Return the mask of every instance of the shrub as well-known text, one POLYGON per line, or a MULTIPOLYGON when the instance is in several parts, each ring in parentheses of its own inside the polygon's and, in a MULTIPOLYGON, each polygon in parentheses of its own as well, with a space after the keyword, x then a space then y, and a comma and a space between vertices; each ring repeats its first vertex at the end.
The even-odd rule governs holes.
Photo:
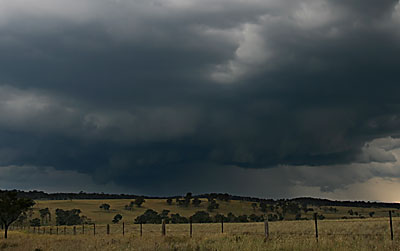
POLYGON ((115 225, 117 223, 122 219, 122 215, 120 214, 116 214, 118 215, 115 215, 112 221, 115 225))
POLYGON ((198 211, 192 216, 191 217, 193 223, 210 223, 212 222, 212 218, 210 217, 209 213, 208 213, 204 211, 198 211))

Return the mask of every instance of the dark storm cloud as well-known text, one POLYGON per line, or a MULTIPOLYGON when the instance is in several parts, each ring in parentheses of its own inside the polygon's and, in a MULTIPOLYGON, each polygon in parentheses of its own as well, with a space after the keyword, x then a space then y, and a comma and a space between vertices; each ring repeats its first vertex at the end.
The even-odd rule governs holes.
MULTIPOLYGON (((44 166, 66 171, 76 171, 92 177, 99 184, 113 183, 151 193, 164 191, 178 192, 198 183, 182 181, 195 174, 199 180, 217 175, 233 172, 231 176, 240 175, 236 168, 266 168, 287 165, 337 165, 355 163, 394 162, 396 157, 382 148, 367 149, 365 143, 389 136, 399 136, 398 66, 400 62, 400 13, 398 1, 336 1, 310 0, 288 1, 198 1, 194 0, 134 1, 80 1, 74 4, 67 1, 42 1, 40 7, 31 0, 3 3, 0 21, 0 113, 0 166, 44 166)), ((350 183, 333 179, 331 187, 350 183)))

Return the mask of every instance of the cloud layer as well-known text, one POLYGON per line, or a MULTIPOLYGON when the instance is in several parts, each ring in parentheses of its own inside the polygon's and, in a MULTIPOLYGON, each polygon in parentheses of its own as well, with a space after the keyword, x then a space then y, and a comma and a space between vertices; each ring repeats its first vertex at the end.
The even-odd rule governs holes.
MULTIPOLYGON (((275 194, 291 196, 290 189, 298 185, 332 192, 358 182, 366 182, 375 178, 398 178, 396 149, 400 125, 398 93, 400 53, 400 3, 394 0, 370 1, 299 0, 295 1, 239 1, 159 0, 155 1, 129 0, 40 1, 22 0, 10 1, 0 0, 0 167, 18 167, 51 168, 56 172, 70 172, 83 175, 94 184, 115 184, 123 190, 139 191, 147 194, 184 193, 186 189, 207 192, 213 189, 230 192, 243 183, 256 184, 257 172, 273 172, 285 188, 275 194), (319 183, 309 179, 307 170, 313 170, 319 183), (231 177, 222 183, 218 177, 225 176, 231 177), (349 172, 348 178, 338 178, 349 172)), ((264 191, 276 185, 265 187, 255 185, 243 193, 275 196, 264 191)))

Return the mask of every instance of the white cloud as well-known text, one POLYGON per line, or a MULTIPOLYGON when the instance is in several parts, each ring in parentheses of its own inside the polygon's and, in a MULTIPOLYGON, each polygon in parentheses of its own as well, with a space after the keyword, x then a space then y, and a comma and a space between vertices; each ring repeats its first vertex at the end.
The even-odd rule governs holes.
POLYGON ((311 0, 307 1, 301 1, 298 7, 294 10, 293 17, 295 23, 300 27, 306 29, 313 29, 322 27, 331 24, 335 21, 340 18, 340 14, 339 10, 335 9, 329 2, 322 0, 311 0))
POLYGON ((266 42, 262 36, 262 26, 255 24, 245 24, 241 29, 241 35, 238 42, 238 46, 234 54, 234 58, 225 63, 216 66, 214 72, 211 73, 211 78, 216 81, 222 83, 231 83, 236 81, 246 75, 258 71, 260 66, 265 64, 270 57, 272 53, 266 44, 266 42))

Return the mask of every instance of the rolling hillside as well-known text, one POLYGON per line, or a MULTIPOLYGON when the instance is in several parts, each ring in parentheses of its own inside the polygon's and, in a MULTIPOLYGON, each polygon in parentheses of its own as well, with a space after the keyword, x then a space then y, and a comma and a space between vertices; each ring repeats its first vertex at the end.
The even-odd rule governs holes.
MULTIPOLYGON (((166 199, 146 199, 141 208, 135 207, 131 210, 125 210, 125 205, 128 205, 133 199, 112 199, 90 200, 37 200, 34 209, 34 214, 32 218, 36 217, 40 219, 39 209, 49 208, 52 215, 50 225, 55 225, 55 210, 58 208, 66 210, 75 209, 79 209, 83 212, 80 214, 89 218, 91 222, 100 224, 111 223, 113 218, 117 214, 121 214, 123 217, 122 221, 129 222, 133 222, 136 217, 142 214, 148 209, 152 209, 160 213, 164 210, 169 210, 171 215, 178 213, 182 216, 189 217, 198 211, 207 211, 207 207, 209 203, 207 199, 201 198, 201 204, 197 207, 191 204, 187 207, 182 206, 178 206, 174 199, 171 205, 167 204, 166 199), (110 210, 104 210, 98 207, 103 203, 110 204, 110 210)), ((400 211, 395 208, 371 207, 339 206, 333 207, 308 205, 308 212, 301 211, 301 219, 312 219, 314 212, 322 215, 327 219, 358 218, 371 218, 370 213, 373 212, 372 218, 381 217, 387 217, 389 210, 394 210, 394 216, 399 216, 400 211), (353 210, 353 216, 348 212, 353 210)), ((251 204, 256 202, 236 200, 226 201, 216 200, 219 205, 218 209, 213 210, 210 215, 222 214, 226 216, 229 212, 237 216, 242 215, 249 215, 254 214, 260 216, 266 214, 260 210, 259 203, 255 209, 251 204)), ((285 215, 284 220, 295 220, 295 214, 288 211, 285 215)), ((267 214, 274 214, 282 211, 282 207, 276 206, 274 211, 267 211, 267 214)))

